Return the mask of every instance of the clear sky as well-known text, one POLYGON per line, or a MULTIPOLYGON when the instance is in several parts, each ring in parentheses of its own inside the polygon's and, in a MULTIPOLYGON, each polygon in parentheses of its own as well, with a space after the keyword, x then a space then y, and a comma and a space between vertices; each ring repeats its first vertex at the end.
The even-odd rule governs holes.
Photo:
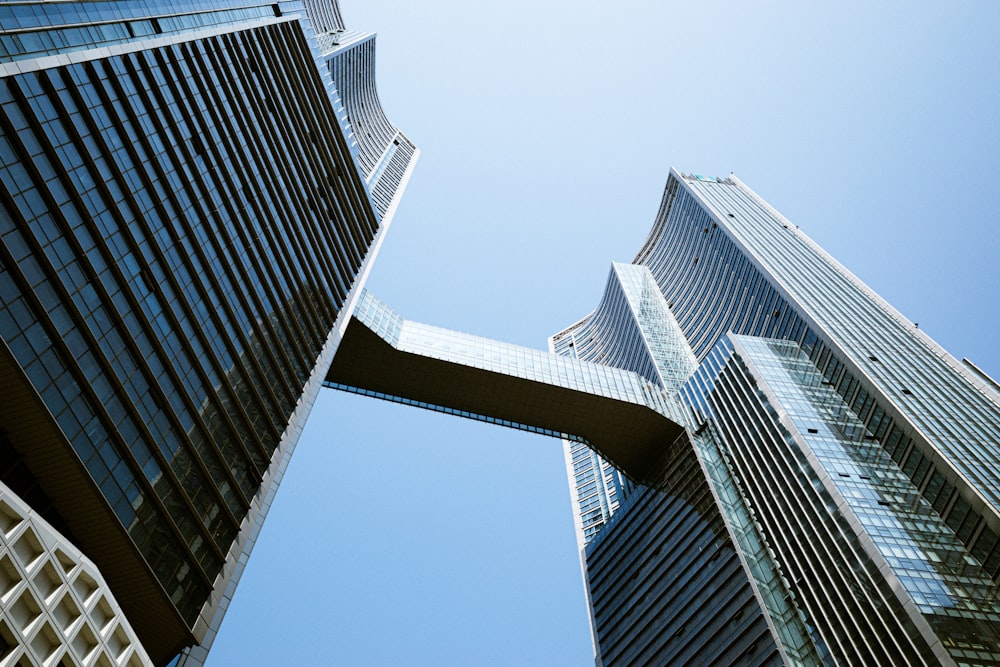
MULTIPOLYGON (((554 1, 508 2, 340 0, 348 28, 378 32, 378 90, 389 116, 423 152, 369 282, 369 289, 407 318, 544 349, 547 337, 595 308, 612 261, 631 261, 653 222, 670 165, 703 175, 736 175, 950 351, 1000 378, 998 237, 1000 144, 1000 2, 894 2, 882 3, 554 1)), ((310 419, 209 661, 209 665, 591 665, 593 661, 563 460, 559 441, 325 390, 310 419)))

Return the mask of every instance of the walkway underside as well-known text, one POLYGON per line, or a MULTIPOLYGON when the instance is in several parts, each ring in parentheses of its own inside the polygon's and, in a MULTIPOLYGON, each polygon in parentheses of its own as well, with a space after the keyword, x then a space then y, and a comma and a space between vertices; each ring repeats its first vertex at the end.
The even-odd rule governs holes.
MULTIPOLYGON (((352 318, 327 377, 328 386, 489 421, 496 421, 508 426, 586 441, 603 457, 638 482, 655 481, 654 465, 664 450, 682 432, 682 427, 645 405, 574 389, 555 382, 518 377, 502 371, 483 367, 482 361, 474 365, 434 357, 424 353, 400 349, 403 345, 393 345, 357 318, 352 318)), ((563 358, 532 350, 562 363, 563 358)))

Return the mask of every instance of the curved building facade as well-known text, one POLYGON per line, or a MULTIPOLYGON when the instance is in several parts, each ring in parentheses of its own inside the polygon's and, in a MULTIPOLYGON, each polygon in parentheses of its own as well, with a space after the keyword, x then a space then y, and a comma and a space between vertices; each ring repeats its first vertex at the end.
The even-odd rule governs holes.
MULTIPOLYGON (((593 313, 549 339, 549 350, 561 355, 632 371, 645 378, 669 395, 675 393, 694 371, 696 364, 649 270, 639 265, 613 263, 601 302, 593 313)), ((632 482, 616 468, 585 444, 566 440, 564 446, 577 524, 578 546, 582 549, 609 519, 632 487, 632 482)))
MULTIPOLYGON (((668 352, 688 376, 668 390, 687 411, 687 432, 701 473, 708 484, 782 661, 797 664, 1000 664, 998 508, 1000 398, 996 384, 969 362, 958 362, 733 176, 721 179, 672 171, 653 229, 634 261, 656 284, 669 315, 651 315, 679 331, 686 350, 668 352)), ((665 619, 630 618, 651 599, 675 597, 678 583, 647 584, 639 597, 620 575, 659 561, 664 545, 645 545, 644 536, 660 532, 661 510, 672 502, 670 492, 632 489, 601 509, 611 517, 594 524, 594 479, 608 478, 606 462, 567 441, 566 458, 579 530, 584 568, 598 664, 633 664, 636 646, 652 652, 673 641, 675 628, 665 619)), ((551 349, 566 355, 586 354, 611 364, 651 366, 651 357, 615 288, 609 288, 596 312, 549 340, 551 349)), ((668 541, 677 550, 688 544, 692 533, 677 528, 668 541)), ((680 568, 680 577, 698 577, 698 558, 680 568)), ((712 639, 711 633, 688 639, 687 648, 712 639)), ((677 475, 664 469, 665 489, 677 475)), ((680 651, 665 662, 685 662, 680 651)), ((739 661, 757 663, 747 652, 739 661)))
POLYGON ((366 296, 326 381, 337 388, 563 438, 597 665, 670 664, 1000 665, 1000 595, 996 530, 1000 401, 995 384, 974 367, 951 357, 734 177, 717 179, 672 171, 654 228, 632 264, 614 264, 597 310, 548 340, 552 355, 404 321, 366 296), (638 429, 624 415, 621 397, 635 395, 675 429, 638 429))
POLYGON ((995 578, 1000 576, 1000 496, 996 476, 1000 461, 996 443, 1000 441, 1000 396, 995 385, 967 362, 959 362, 734 177, 716 179, 672 173, 653 235, 635 260, 649 267, 697 356, 702 359, 726 332, 798 341, 829 382, 925 496, 995 578))
POLYGON ((337 32, 320 36, 320 43, 323 48, 322 57, 338 85, 349 126, 348 142, 358 147, 358 162, 380 215, 384 215, 396 202, 416 158, 416 149, 410 140, 395 127, 385 114, 378 96, 375 79, 375 35, 355 32, 337 32))

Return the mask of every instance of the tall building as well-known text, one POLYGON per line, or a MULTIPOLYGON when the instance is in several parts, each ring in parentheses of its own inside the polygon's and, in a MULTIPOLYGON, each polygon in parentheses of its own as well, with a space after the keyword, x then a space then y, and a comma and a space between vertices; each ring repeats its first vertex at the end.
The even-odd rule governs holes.
POLYGON ((335 1, 184 0, 167 4, 117 0, 79 3, 0 2, 0 459, 0 661, 4 664, 199 664, 210 646, 417 157, 417 150, 383 113, 374 85, 374 36, 347 32, 335 1))
MULTIPOLYGON (((1000 387, 968 360, 957 361, 736 178, 715 179, 672 171, 651 233, 633 263, 644 272, 649 301, 663 300, 659 311, 632 300, 622 314, 608 315, 617 299, 611 285, 596 312, 549 340, 554 351, 642 372, 667 362, 691 380, 664 379, 660 384, 686 407, 688 434, 732 536, 750 573, 782 650, 840 664, 996 664, 1000 659, 1000 621, 996 584, 1000 575, 997 484, 1000 479, 1000 387), (663 350, 655 325, 681 333, 686 349, 663 350)), ((634 535, 657 531, 669 499, 644 489, 606 504, 600 494, 608 466, 575 443, 565 443, 572 495, 579 521, 597 656, 605 664, 628 664, 676 641, 658 616, 677 606, 675 582, 652 570, 661 544, 636 542, 634 535)))
POLYGON ((549 339, 550 354, 406 321, 370 296, 363 297, 326 381, 329 386, 563 438, 576 519, 597 665, 667 664, 933 664, 1000 665, 1000 448, 1000 387, 968 360, 957 361, 732 175, 721 179, 671 172, 653 230, 631 264, 614 264, 596 311, 549 339))

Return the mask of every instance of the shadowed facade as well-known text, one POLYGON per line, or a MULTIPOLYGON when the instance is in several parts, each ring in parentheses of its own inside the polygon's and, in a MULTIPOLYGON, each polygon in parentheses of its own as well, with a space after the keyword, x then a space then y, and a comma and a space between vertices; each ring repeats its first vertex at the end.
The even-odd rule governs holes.
MULTIPOLYGON (((115 657, 122 664, 199 664, 213 641, 419 152, 386 118, 374 88, 374 36, 346 32, 334 0, 180 0, 167 4, 118 0, 109 2, 0 2, 0 369, 0 492, 20 497, 92 562, 123 632, 134 632, 144 650, 115 657)), ((57 611, 72 576, 37 576, 35 559, 27 559, 25 582, 8 574, 0 616, 0 661, 4 664, 92 664, 85 648, 106 629, 90 608, 91 621, 57 628, 34 620, 50 601, 57 611)), ((0 566, 11 554, 0 544, 0 566)))

